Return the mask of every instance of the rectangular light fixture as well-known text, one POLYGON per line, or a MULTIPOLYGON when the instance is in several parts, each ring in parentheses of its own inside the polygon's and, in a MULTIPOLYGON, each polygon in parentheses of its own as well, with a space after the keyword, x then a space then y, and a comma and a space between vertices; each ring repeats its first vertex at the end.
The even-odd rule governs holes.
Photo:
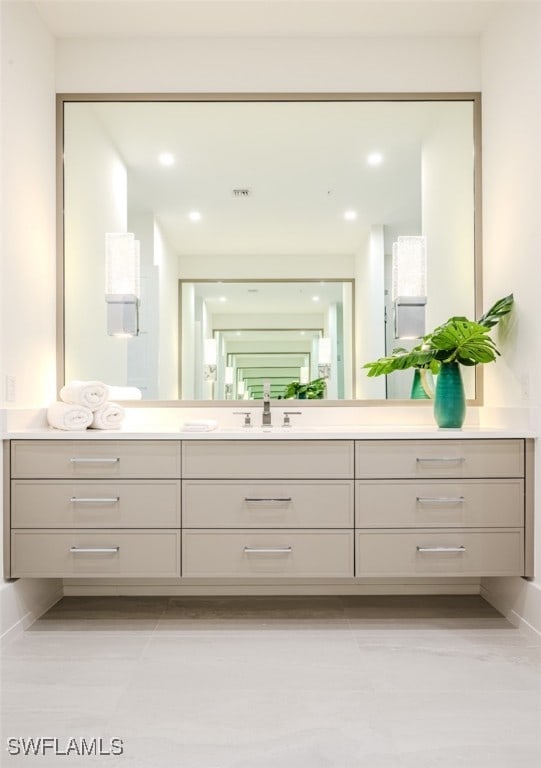
POLYGON ((112 336, 119 337, 129 337, 139 335, 140 264, 140 243, 135 238, 133 233, 106 233, 105 290, 105 299, 107 303, 107 333, 112 336))
POLYGON ((393 245, 392 254, 392 297, 394 301, 401 297, 427 297, 427 275, 426 236, 399 236, 393 245))
POLYGON ((331 371, 331 339, 328 337, 323 337, 318 339, 318 376, 321 378, 329 378, 331 371))
POLYGON ((393 245, 392 254, 392 296, 394 304, 394 335, 396 339, 413 339, 420 338, 426 334, 427 273, 426 236, 399 236, 393 245))
POLYGON ((217 343, 215 338, 204 339, 203 358, 203 379, 207 382, 215 382, 217 379, 217 343))
POLYGON ((212 338, 208 338, 204 340, 204 364, 209 365, 216 365, 217 361, 217 346, 216 339, 212 338))

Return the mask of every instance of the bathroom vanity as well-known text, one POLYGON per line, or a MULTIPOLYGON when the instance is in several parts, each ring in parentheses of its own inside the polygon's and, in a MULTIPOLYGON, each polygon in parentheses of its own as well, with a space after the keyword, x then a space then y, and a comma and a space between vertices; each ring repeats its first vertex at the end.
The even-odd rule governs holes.
POLYGON ((84 433, 80 438, 68 433, 44 432, 44 437, 18 437, 5 441, 7 577, 175 579, 217 583, 237 580, 249 582, 317 579, 320 584, 371 578, 531 576, 533 568, 533 439, 472 430, 444 435, 438 430, 391 432, 383 437, 375 431, 356 431, 246 433, 213 432, 203 435, 132 435, 125 433, 84 433))

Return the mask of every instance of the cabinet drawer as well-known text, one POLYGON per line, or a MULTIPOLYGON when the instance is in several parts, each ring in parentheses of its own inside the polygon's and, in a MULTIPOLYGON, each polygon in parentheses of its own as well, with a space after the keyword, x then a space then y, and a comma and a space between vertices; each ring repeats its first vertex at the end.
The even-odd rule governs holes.
POLYGON ((395 532, 381 531, 364 531, 356 534, 356 577, 458 576, 518 576, 524 573, 523 529, 497 531, 444 531, 422 530, 395 532))
POLYGON ((17 531, 12 532, 12 577, 76 577, 80 576, 105 577, 180 577, 180 531, 83 531, 17 531))
POLYGON ((187 478, 247 479, 284 478, 300 479, 307 478, 353 478, 353 441, 312 441, 308 440, 250 441, 236 440, 234 441, 184 441, 182 449, 183 476, 187 478))
POLYGON ((286 532, 268 531, 193 531, 183 531, 182 550, 183 563, 182 572, 184 577, 250 577, 261 578, 302 577, 311 578, 322 577, 329 578, 353 576, 353 531, 290 531, 286 532))
POLYGON ((361 528, 450 527, 516 527, 524 525, 524 482, 518 479, 496 480, 488 481, 482 480, 450 481, 439 480, 417 481, 361 481, 356 484, 356 526, 361 528))
POLYGON ((185 480, 183 484, 182 496, 183 502, 183 528, 323 528, 353 528, 353 481, 265 482, 185 480))
POLYGON ((14 480, 12 484, 12 528, 171 528, 180 527, 180 480, 145 481, 116 481, 112 483, 93 481, 87 482, 14 480))
POLYGON ((476 477, 480 478, 503 477, 522 477, 524 470, 524 448, 522 440, 415 440, 357 441, 355 447, 356 478, 389 478, 476 477))
POLYGON ((12 468, 12 477, 18 478, 180 478, 180 443, 176 441, 85 440, 73 441, 34 440, 30 441, 13 441, 11 454, 12 468))

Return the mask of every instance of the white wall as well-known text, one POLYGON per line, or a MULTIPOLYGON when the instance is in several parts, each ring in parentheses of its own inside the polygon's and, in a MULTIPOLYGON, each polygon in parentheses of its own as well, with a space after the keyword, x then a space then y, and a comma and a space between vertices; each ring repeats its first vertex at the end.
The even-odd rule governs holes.
MULTIPOLYGON (((485 401, 487 405, 522 406, 529 404, 539 408, 541 392, 540 372, 541 350, 539 341, 541 212, 541 5, 537 3, 517 3, 512 7, 502 10, 493 21, 482 42, 484 214, 484 279, 485 309, 497 298, 510 292, 514 292, 516 304, 511 324, 506 333, 499 333, 499 345, 504 355, 496 364, 485 367, 485 401)), ((520 579, 485 580, 488 598, 511 617, 535 626, 541 630, 541 470, 538 451, 536 474, 536 575, 532 585, 520 579)))
POLYGON ((485 370, 485 400, 487 405, 524 405, 521 378, 528 377, 531 404, 540 405, 539 311, 541 264, 539 248, 541 239, 541 6, 537 3, 523 3, 498 15, 483 40, 483 186, 484 291, 486 308, 497 298, 513 291, 516 303, 512 326, 499 341, 506 357, 485 370))
POLYGON ((66 284, 71 287, 64 300, 65 307, 66 381, 77 379, 87 380, 98 379, 111 384, 126 384, 127 377, 128 340, 108 336, 105 296, 105 232, 127 232, 127 174, 126 167, 94 112, 93 105, 89 103, 84 110, 66 108, 66 120, 69 125, 65 140, 65 266, 66 284))
MULTIPOLYGON (((128 231, 133 232, 140 245, 141 301, 139 311, 139 319, 140 335, 126 340, 127 354, 126 383, 130 386, 135 386, 141 389, 144 399, 161 400, 158 386, 159 374, 159 331, 160 319, 159 272, 155 262, 154 248, 155 244, 155 226, 154 215, 152 211, 133 210, 128 204, 128 231)), ((130 182, 128 173, 128 188, 130 182)))
POLYGON ((2 344, 1 349, 1 380, 3 386, 6 374, 16 378, 16 400, 7 407, 45 406, 54 397, 56 372, 55 355, 55 303, 56 295, 55 224, 55 153, 54 44, 29 4, 2 3, 1 74, 2 104, 1 171, 1 226, 3 273, 1 287, 2 344))
POLYGON ((57 87, 60 92, 220 92, 252 92, 445 91, 474 91, 480 88, 478 41, 474 38, 443 38, 425 39, 421 37, 403 39, 395 38, 341 38, 329 39, 289 38, 285 39, 215 38, 153 39, 91 40, 59 40, 57 60, 57 87))
MULTIPOLYGON (((3 399, 5 375, 15 376, 16 402, 4 403, 5 407, 42 407, 55 398, 56 341, 55 336, 56 265, 55 248, 55 173, 54 42, 29 4, 0 3, 1 37, 1 198, 0 217, 2 272, 0 284, 0 379, 3 399)), ((60 596, 61 584, 58 580, 26 580, 0 583, 0 632, 24 627, 60 596)))
MULTIPOLYGON (((373 361, 381 356, 381 350, 385 349, 385 334, 384 315, 385 311, 384 274, 385 267, 383 226, 379 225, 372 227, 364 249, 359 250, 355 275, 356 296, 355 307, 355 360, 364 361, 373 361)), ((370 378, 357 371, 356 388, 356 397, 366 399, 379 399, 385 397, 385 376, 370 378)))
POLYGON ((179 329, 176 320, 178 316, 178 269, 176 256, 172 251, 164 237, 156 221, 154 227, 154 246, 155 262, 158 270, 160 319, 159 324, 159 375, 158 386, 160 399, 173 400, 178 398, 178 368, 179 346, 179 329), (167 322, 162 318, 171 318, 167 322))
MULTIPOLYGON (((240 255, 227 258, 227 279, 250 279, 255 281, 259 279, 267 280, 288 278, 293 279, 305 279, 308 275, 314 278, 343 279, 352 277, 354 272, 354 259, 351 255, 337 254, 331 258, 319 255, 296 256, 295 258, 271 255, 267 258, 256 258, 240 255)), ((181 255, 179 259, 179 278, 185 280, 222 279, 224 272, 224 256, 189 256, 181 255)))
POLYGON ((428 331, 456 314, 474 318, 474 201, 472 179, 473 155, 472 106, 470 102, 449 104, 447 109, 441 109, 431 117, 431 125, 423 142, 422 153, 422 233, 427 239, 427 280, 428 300, 426 310, 426 327, 428 331))

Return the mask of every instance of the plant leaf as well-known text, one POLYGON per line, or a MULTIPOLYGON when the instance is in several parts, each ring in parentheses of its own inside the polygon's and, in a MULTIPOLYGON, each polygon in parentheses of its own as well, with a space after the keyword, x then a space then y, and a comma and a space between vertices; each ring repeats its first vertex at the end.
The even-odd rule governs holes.
POLYGON ((480 318, 478 322, 485 327, 490 328, 494 326, 499 322, 501 318, 508 314, 512 310, 514 302, 514 298, 513 294, 511 294, 499 300, 480 318))
POLYGON ((488 328, 478 323, 459 317, 451 319, 446 323, 435 330, 430 341, 431 345, 442 354, 438 354, 438 359, 445 362, 456 361, 464 365, 474 365, 480 363, 486 363, 494 361, 499 354, 492 339, 488 335, 488 328))
POLYGON ((372 377, 383 375, 387 375, 398 370, 402 370, 414 367, 430 367, 434 357, 432 351, 428 350, 422 350, 421 347, 416 347, 410 351, 402 352, 367 363, 362 367, 368 369, 367 376, 372 377))

